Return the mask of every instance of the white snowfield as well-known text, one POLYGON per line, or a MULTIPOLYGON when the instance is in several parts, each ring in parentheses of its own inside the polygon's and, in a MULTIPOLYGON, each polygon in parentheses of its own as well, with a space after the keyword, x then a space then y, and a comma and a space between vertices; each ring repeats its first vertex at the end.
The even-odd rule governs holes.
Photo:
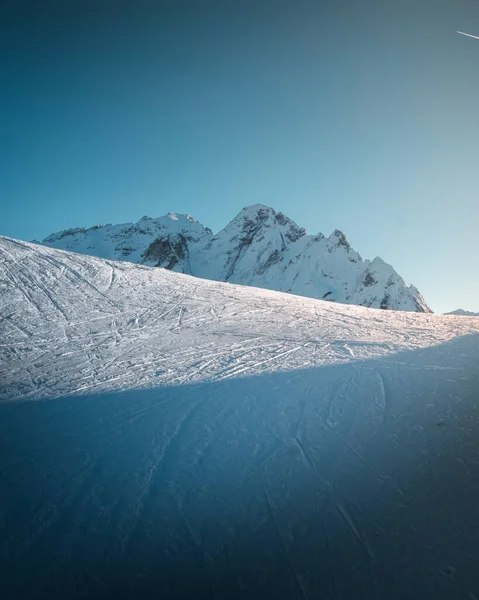
POLYGON ((479 329, 477 320, 441 318, 434 315, 366 309, 362 307, 336 304, 254 288, 203 280, 165 270, 99 259, 47 248, 1 237, 0 253, 1 317, 1 356, 5 375, 0 398, 37 399, 62 395, 117 390, 128 388, 223 380, 233 377, 335 364, 391 355, 400 351, 429 347, 479 329))
POLYGON ((370 309, 196 278, 162 269, 95 258, 0 237, 0 565, 1 598, 197 598, 378 599, 479 598, 479 522, 479 319, 370 309))

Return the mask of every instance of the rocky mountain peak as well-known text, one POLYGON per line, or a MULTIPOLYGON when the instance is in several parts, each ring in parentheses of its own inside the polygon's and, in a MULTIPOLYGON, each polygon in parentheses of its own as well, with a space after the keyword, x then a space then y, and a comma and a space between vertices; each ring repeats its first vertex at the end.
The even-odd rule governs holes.
POLYGON ((328 242, 329 240, 331 246, 335 247, 342 246, 349 250, 350 246, 344 233, 339 230, 335 229, 328 239, 328 242))
POLYGON ((257 234, 264 234, 264 230, 274 230, 281 234, 284 238, 284 243, 293 242, 303 236, 306 232, 304 228, 298 226, 293 220, 286 216, 281 212, 276 212, 273 208, 260 204, 245 207, 230 223, 223 231, 231 232, 237 229, 244 233, 246 240, 252 240, 257 234))

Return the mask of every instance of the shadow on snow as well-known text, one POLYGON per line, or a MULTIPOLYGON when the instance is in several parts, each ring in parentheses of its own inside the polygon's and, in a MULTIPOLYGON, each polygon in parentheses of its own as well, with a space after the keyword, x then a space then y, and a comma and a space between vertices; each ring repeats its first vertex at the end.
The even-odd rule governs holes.
POLYGON ((0 577, 3 598, 329 598, 334 599, 479 598, 479 526, 479 334, 472 334, 435 347, 374 360, 211 383, 0 405, 0 577))

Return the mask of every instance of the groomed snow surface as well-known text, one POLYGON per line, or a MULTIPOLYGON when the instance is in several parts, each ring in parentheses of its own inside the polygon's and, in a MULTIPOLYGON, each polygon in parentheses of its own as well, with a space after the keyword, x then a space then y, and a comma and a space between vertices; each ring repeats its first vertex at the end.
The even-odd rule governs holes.
POLYGON ((0 237, 0 578, 2 598, 148 598, 429 599, 479 599, 479 367, 479 319, 473 318, 375 310, 200 279, 160 269, 93 258, 0 237))

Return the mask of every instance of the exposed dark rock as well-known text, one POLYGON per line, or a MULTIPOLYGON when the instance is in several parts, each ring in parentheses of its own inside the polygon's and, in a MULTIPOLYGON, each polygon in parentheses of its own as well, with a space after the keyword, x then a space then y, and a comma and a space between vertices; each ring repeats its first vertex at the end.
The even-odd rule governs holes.
POLYGON ((348 251, 350 248, 350 246, 345 235, 339 230, 335 230, 332 234, 332 236, 331 237, 336 239, 336 243, 335 245, 336 247, 340 246, 344 246, 348 251))
POLYGON ((265 262, 261 267, 260 272, 262 273, 266 271, 271 265, 280 261, 282 257, 281 252, 278 250, 274 250, 265 262))
POLYGON ((382 309, 387 310, 389 307, 390 297, 388 293, 385 293, 385 294, 382 300, 381 299, 380 309, 382 309))
POLYGON ((172 270, 180 261, 184 260, 187 253, 187 241, 182 234, 173 236, 168 236, 156 239, 146 250, 142 258, 142 263, 153 263, 157 266, 172 270))

